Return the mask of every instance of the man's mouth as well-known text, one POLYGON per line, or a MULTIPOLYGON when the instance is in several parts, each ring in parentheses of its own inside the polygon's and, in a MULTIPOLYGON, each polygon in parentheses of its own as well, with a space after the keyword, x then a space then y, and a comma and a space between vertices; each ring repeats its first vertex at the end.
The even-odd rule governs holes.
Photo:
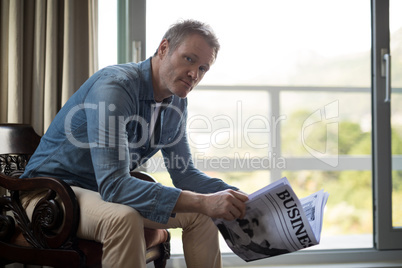
POLYGON ((192 87, 192 83, 188 82, 184 80, 180 80, 190 88, 192 87))

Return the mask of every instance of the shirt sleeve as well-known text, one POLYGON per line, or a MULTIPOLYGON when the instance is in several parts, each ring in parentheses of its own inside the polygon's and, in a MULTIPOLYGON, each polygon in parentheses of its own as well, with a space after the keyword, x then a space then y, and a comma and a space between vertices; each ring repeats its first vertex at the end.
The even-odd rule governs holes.
POLYGON ((170 216, 180 194, 181 190, 171 187, 166 187, 158 183, 147 182, 130 176, 130 158, 128 144, 128 136, 126 128, 127 124, 130 120, 137 120, 133 114, 138 105, 138 100, 134 99, 126 90, 126 85, 115 81, 106 83, 98 83, 88 94, 85 101, 86 110, 88 139, 90 146, 91 157, 99 192, 105 201, 118 203, 130 206, 137 210, 142 216, 153 221, 162 223, 166 223, 170 216))

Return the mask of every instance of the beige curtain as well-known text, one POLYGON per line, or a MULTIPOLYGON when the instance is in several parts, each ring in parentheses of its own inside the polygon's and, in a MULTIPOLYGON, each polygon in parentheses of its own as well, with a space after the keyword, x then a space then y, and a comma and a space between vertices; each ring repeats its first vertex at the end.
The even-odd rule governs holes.
POLYGON ((85 80, 97 70, 97 0, 1 0, 0 13, 0 34, 1 38, 0 47, 0 123, 28 123, 32 125, 38 134, 42 135, 46 130, 60 108, 85 80))
MULTIPOLYGON (((87 78, 97 70, 97 0, 0 0, 0 123, 26 123, 31 124, 39 135, 43 135, 59 109, 87 78)), ((28 267, 20 264, 14 264, 6 266, 11 268, 28 267)), ((0 194, 4 194, 4 189, 0 188, 0 194)))

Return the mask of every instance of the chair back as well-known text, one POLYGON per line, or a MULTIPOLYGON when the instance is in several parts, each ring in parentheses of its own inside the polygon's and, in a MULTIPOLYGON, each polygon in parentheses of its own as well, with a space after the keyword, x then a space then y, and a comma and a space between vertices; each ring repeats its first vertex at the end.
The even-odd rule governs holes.
POLYGON ((0 124, 0 174, 14 177, 18 177, 22 174, 29 159, 36 149, 39 144, 41 138, 30 125, 24 124, 0 124))
POLYGON ((36 149, 40 141, 40 137, 29 124, 0 124, 0 154, 23 154, 32 155, 36 149))

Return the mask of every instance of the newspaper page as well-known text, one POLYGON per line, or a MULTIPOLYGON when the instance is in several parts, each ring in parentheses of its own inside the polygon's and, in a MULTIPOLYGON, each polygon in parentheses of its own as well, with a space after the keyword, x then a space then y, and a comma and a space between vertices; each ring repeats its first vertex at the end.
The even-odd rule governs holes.
POLYGON ((316 237, 316 238, 319 243, 322 227, 323 211, 325 207, 329 194, 323 190, 322 190, 309 196, 304 198, 300 199, 304 212, 316 237))
POLYGON ((291 186, 286 178, 283 178, 275 182, 250 195, 247 204, 246 216, 242 219, 231 221, 216 219, 214 221, 224 239, 233 252, 247 262, 275 256, 292 252, 315 245, 319 243, 322 224, 323 209, 325 206, 328 196, 323 190, 302 199, 303 203, 298 199, 291 186))

